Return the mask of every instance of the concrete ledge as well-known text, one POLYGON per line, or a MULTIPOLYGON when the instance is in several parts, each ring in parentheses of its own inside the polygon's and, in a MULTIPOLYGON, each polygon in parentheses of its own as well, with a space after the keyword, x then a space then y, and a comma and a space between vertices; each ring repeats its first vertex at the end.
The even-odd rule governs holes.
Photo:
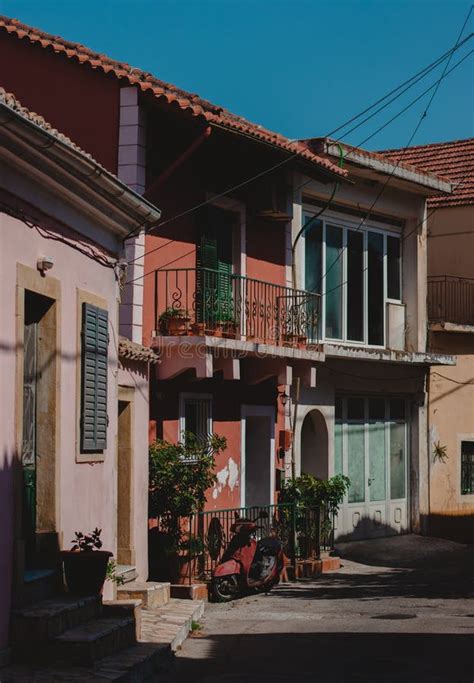
POLYGON ((171 598, 194 600, 208 600, 208 589, 207 584, 203 583, 186 585, 176 584, 171 584, 171 598))
POLYGON ((318 560, 314 559, 311 559, 299 561, 294 565, 287 565, 282 573, 281 578, 282 582, 292 581, 304 578, 312 578, 321 574, 338 570, 341 566, 339 557, 325 557, 318 560))

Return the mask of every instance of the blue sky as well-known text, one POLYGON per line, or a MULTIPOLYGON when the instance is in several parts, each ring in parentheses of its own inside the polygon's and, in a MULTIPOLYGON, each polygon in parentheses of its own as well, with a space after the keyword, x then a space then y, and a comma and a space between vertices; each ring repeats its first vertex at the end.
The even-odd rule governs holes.
MULTIPOLYGON (((294 138, 324 135, 432 61, 453 46, 471 4, 463 0, 61 0, 0 0, 0 12, 150 71, 160 78, 196 93, 255 122, 294 138)), ((474 136, 474 54, 442 82, 428 114, 412 143, 417 144, 474 136)), ((369 149, 405 146, 428 100, 427 95, 405 114, 366 144, 369 149)), ((442 65, 388 109, 344 139, 357 145, 441 75, 442 65)), ((453 57, 451 67, 474 46, 473 40, 453 57)), ((464 33, 464 37, 474 30, 474 11, 464 33)))

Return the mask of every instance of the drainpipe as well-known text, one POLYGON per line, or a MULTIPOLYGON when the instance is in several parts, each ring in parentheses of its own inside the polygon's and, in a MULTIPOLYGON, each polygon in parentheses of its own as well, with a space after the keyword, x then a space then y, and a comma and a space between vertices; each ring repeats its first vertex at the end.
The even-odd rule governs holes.
POLYGON ((192 142, 190 146, 157 177, 152 183, 149 188, 145 191, 144 195, 146 198, 153 195, 156 190, 178 169, 211 134, 211 127, 209 124, 200 135, 192 142))

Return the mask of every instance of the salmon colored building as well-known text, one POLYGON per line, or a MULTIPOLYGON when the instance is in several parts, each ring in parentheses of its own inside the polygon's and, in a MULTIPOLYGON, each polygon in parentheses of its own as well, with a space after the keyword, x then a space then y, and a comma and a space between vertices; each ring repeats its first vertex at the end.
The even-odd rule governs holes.
POLYGON ((140 70, 7 18, 0 19, 0 64, 15 64, 2 72, 4 83, 88 150, 122 180, 160 206, 162 219, 156 228, 128 243, 128 284, 121 310, 121 330, 135 341, 157 349, 162 359, 154 374, 150 394, 150 434, 176 442, 187 429, 201 435, 213 431, 227 437, 229 447, 217 463, 217 483, 207 498, 209 509, 276 503, 279 489, 293 471, 328 476, 342 471, 353 482, 336 524, 339 538, 357 538, 420 530, 428 510, 429 458, 426 439, 427 421, 426 383, 431 366, 455 364, 450 354, 427 352, 426 282, 427 265, 426 198, 451 192, 451 183, 413 167, 324 138, 295 142, 140 70))
MULTIPOLYGON (((434 352, 453 354, 457 359, 456 366, 439 370, 432 368, 429 379, 429 449, 430 461, 429 534, 467 542, 474 542, 474 259, 474 138, 410 148, 404 154, 404 160, 424 171, 438 174, 452 181, 453 189, 451 195, 428 199, 428 297, 429 349, 434 352)), ((393 158, 398 153, 395 149, 386 154, 393 158)))

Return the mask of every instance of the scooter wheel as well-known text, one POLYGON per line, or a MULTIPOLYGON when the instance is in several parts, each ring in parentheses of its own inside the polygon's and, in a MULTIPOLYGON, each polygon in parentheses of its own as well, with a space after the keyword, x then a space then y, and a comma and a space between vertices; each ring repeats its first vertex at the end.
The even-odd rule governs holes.
POLYGON ((212 580, 211 587, 211 593, 212 597, 215 602, 228 602, 235 598, 238 592, 238 580, 236 575, 230 575, 226 576, 216 577, 212 580))

